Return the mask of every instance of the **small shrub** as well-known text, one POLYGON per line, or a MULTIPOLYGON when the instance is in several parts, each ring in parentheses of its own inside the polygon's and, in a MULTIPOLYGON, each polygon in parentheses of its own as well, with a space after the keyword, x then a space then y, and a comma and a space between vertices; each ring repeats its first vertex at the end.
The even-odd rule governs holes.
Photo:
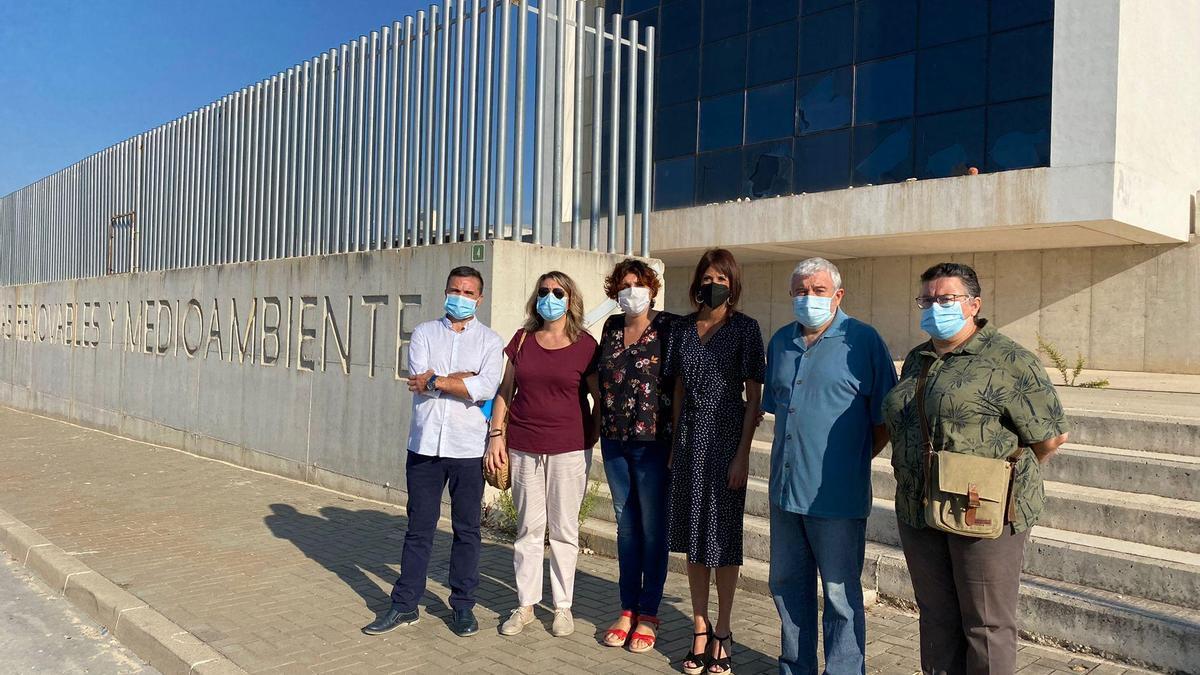
MULTIPOLYGON (((484 508, 483 521, 489 527, 510 538, 515 538, 517 531, 517 512, 510 490, 503 490, 492 503, 484 508)), ((600 482, 593 480, 589 480, 587 489, 581 503, 578 522, 582 524, 589 516, 597 504, 600 487, 600 482)))
POLYGON ((1058 370, 1066 386, 1084 388, 1100 388, 1107 387, 1110 382, 1106 379, 1098 379, 1081 382, 1077 382, 1079 376, 1086 367, 1086 362, 1081 352, 1077 350, 1076 358, 1072 367, 1058 348, 1039 333, 1037 334, 1038 346, 1037 351, 1047 357, 1054 368, 1058 370))

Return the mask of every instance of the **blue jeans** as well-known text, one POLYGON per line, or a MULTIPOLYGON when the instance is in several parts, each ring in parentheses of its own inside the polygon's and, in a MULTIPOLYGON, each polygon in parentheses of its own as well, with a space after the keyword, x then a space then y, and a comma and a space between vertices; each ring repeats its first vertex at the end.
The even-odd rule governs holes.
POLYGON ((619 590, 622 608, 649 616, 657 616, 667 574, 668 546, 667 536, 668 448, 660 442, 631 441, 627 442, 602 439, 601 446, 604 467, 612 498, 618 533, 619 590))
POLYGON ((785 511, 772 504, 770 517, 771 537, 771 557, 769 586, 781 618, 781 655, 779 659, 779 673, 815 675, 817 671, 817 576, 819 570, 824 598, 822 622, 824 633, 825 672, 831 675, 864 674, 865 670, 865 620, 861 579, 865 549, 866 519, 836 519, 812 517, 785 511))

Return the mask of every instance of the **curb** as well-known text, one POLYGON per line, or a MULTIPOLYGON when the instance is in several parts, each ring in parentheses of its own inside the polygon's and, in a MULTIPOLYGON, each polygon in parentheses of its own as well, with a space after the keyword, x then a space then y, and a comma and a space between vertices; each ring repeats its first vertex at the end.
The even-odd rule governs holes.
POLYGON ((96 572, 14 517, 0 510, 0 546, 53 589, 98 623, 106 627, 115 638, 145 661, 165 675, 245 675, 246 671, 139 599, 96 572))

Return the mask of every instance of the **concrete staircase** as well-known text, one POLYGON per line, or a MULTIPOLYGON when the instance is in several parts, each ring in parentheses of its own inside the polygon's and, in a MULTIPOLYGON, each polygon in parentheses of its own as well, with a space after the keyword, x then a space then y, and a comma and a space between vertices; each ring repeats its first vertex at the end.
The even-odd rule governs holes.
MULTIPOLYGON (((1128 397, 1149 393, 1110 391, 1088 400, 1088 408, 1073 408, 1065 396, 1072 423, 1072 443, 1065 445, 1045 468, 1047 507, 1027 546, 1021 596, 1022 631, 1167 671, 1200 673, 1200 394, 1175 394, 1167 407, 1195 410, 1190 418, 1155 414, 1155 399, 1148 396, 1138 412, 1128 410, 1128 397)), ((894 489, 889 447, 872 465, 872 481, 875 498, 867 529, 868 540, 863 581, 870 602, 877 596, 912 602, 912 590, 895 523, 894 489)), ((769 417, 755 435, 745 521, 745 555, 741 587, 766 594, 769 563, 768 478, 773 422, 769 417)), ((592 477, 600 482, 600 499, 582 533, 585 545, 602 554, 616 555, 615 523, 598 451, 593 462, 592 477)), ((671 569, 684 570, 683 557, 672 555, 671 569)))

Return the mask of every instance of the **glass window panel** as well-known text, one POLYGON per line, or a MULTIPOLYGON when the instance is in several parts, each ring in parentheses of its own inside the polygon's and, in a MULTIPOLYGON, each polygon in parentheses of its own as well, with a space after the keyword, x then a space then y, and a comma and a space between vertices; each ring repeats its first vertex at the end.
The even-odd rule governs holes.
POLYGON ((991 7, 991 30, 995 32, 1017 27, 1051 20, 1053 12, 1053 0, 993 0, 991 7))
POLYGON ((857 60, 869 60, 910 51, 915 48, 917 28, 917 11, 916 0, 862 0, 858 6, 857 60))
POLYGON ((795 18, 798 14, 799 6, 799 0, 750 0, 750 29, 752 30, 795 18))
POLYGON ((816 192, 850 187, 850 130, 842 130, 829 133, 807 136, 795 139, 794 146, 794 174, 793 191, 797 193, 804 192, 816 192))
POLYGON ((745 88, 746 52, 746 36, 742 35, 723 41, 703 46, 701 85, 701 93, 704 97, 745 88))
POLYGON ((692 206, 694 202, 695 170, 695 156, 689 156, 670 160, 655 162, 654 199, 653 209, 666 209, 692 206))
POLYGON ((748 51, 747 86, 753 86, 795 77, 796 71, 796 55, 798 35, 798 28, 795 20, 749 34, 748 51))
POLYGON ((747 91, 746 108, 746 128, 745 139, 747 143, 752 143, 792 136, 794 127, 794 81, 787 81, 781 83, 747 91))
POLYGON ((996 171, 1050 165, 1050 100, 1046 97, 1033 100, 990 106, 988 112, 987 147, 987 171, 996 171))
MULTIPOLYGON (((627 18, 631 21, 636 20, 639 26, 639 40, 644 36, 644 30, 648 27, 656 27, 656 34, 657 36, 658 17, 658 13, 657 9, 653 9, 627 18)), ((571 30, 570 25, 567 30, 571 30)))
POLYGON ((792 156, 792 139, 762 144, 745 148, 743 159, 743 179, 748 196, 755 198, 771 197, 790 194, 793 175, 792 156))
POLYGON ((916 137, 916 177, 921 178, 934 178, 965 175, 970 167, 984 169, 985 119, 984 108, 980 107, 960 111, 918 118, 916 137))
POLYGON ((855 124, 865 124, 911 116, 913 111, 913 95, 915 58, 911 53, 904 56, 857 66, 857 75, 855 103, 855 124))
POLYGON ((853 185, 878 184, 900 182, 913 176, 913 124, 911 120, 865 127, 854 128, 853 185))
POLYGON ((822 71, 849 64, 853 58, 854 30, 854 6, 845 6, 824 13, 807 16, 801 20, 800 57, 800 73, 809 73, 822 71))
POLYGON ((847 126, 851 123, 851 109, 853 76, 851 67, 845 67, 834 71, 798 78, 796 86, 796 121, 798 134, 805 134, 834 129, 847 126))
POLYGON ((936 45, 976 36, 985 35, 988 31, 988 0, 921 0, 920 11, 920 43, 922 47, 936 45))
POLYGON ((696 186, 696 202, 700 204, 721 203, 744 196, 742 176, 742 151, 738 149, 716 152, 697 155, 696 186))
POLYGON ((987 38, 983 37, 920 51, 918 57, 917 90, 918 94, 917 109, 919 113, 932 113, 980 105, 986 102, 987 66, 986 56, 987 38))
POLYGON ((819 12, 843 5, 849 4, 852 0, 803 0, 802 5, 802 10, 805 15, 819 12))
POLYGON ((624 0, 622 12, 625 16, 629 16, 651 9, 657 9, 660 0, 624 0))
POLYGON ((712 42, 736 35, 745 33, 747 29, 748 13, 748 0, 704 0, 704 42, 712 42))
POLYGON ((697 105, 694 101, 670 107, 660 107, 656 113, 654 139, 656 159, 665 158, 694 153, 696 149, 697 105))
MULTIPOLYGON (((658 75, 655 79, 659 107, 697 99, 699 95, 699 49, 691 49, 686 51, 660 57, 658 61, 658 75)), ((606 85, 604 92, 610 90, 606 85)))
POLYGON ((743 101, 744 93, 740 91, 732 94, 701 101, 700 106, 700 127, 699 142, 700 150, 704 151, 740 145, 742 141, 743 118, 744 108, 743 101))
POLYGON ((1049 94, 1051 83, 1051 66, 1052 28, 1049 23, 993 35, 989 57, 989 95, 991 101, 1003 101, 1049 94))
POLYGON ((660 35, 660 43, 658 47, 660 54, 667 54, 697 46, 699 42, 701 29, 699 0, 677 0, 661 5, 660 24, 662 28, 660 35))

